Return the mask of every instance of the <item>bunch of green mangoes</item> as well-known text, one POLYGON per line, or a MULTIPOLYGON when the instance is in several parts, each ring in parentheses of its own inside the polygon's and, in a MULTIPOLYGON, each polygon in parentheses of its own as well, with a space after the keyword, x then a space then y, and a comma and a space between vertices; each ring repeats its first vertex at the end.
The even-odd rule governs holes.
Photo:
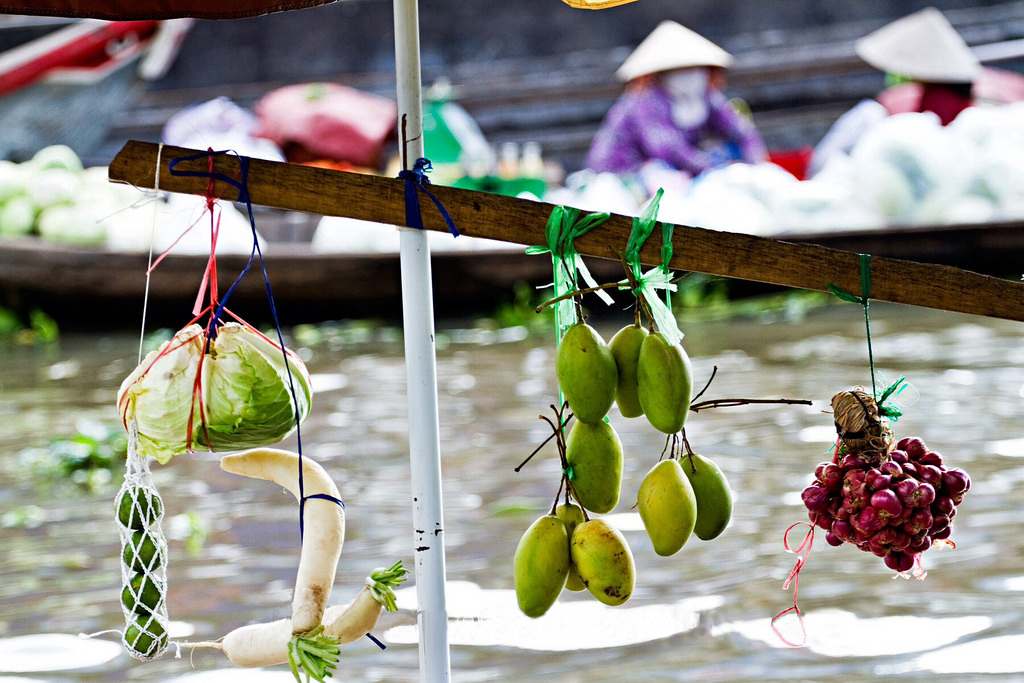
POLYGON ((616 399, 619 372, 616 361, 609 347, 595 329, 584 323, 576 323, 568 329, 560 342, 556 358, 556 374, 564 396, 576 420, 567 437, 565 458, 570 469, 573 495, 584 508, 595 513, 606 513, 614 509, 619 499, 623 465, 623 451, 618 435, 605 417, 616 399))
POLYGON ((145 486, 130 486, 126 484, 119 493, 116 500, 117 518, 125 534, 122 555, 122 562, 128 579, 122 590, 121 601, 128 619, 122 640, 132 657, 146 660, 155 658, 167 647, 168 637, 160 615, 165 602, 165 585, 156 572, 165 564, 166 543, 156 524, 163 515, 163 503, 157 491, 145 486))
POLYGON ((586 589, 602 603, 613 606, 624 604, 631 596, 635 586, 635 567, 632 554, 623 534, 602 519, 587 519, 583 509, 574 503, 557 505, 555 512, 538 518, 527 530, 519 541, 514 558, 514 579, 518 605, 523 613, 534 618, 541 616, 554 604, 563 589, 578 591, 586 589))
POLYGON ((638 491, 638 507, 641 518, 656 553, 662 556, 671 556, 681 549, 692 534, 705 541, 718 537, 726 528, 731 518, 733 505, 731 489, 723 472, 712 460, 697 454, 690 454, 660 461, 645 476, 638 491))
POLYGON ((680 344, 670 345, 660 332, 650 333, 637 323, 623 328, 614 335, 609 346, 618 371, 615 401, 624 417, 637 417, 644 415, 655 429, 668 434, 675 434, 683 428, 690 407, 692 387, 692 367, 688 356, 680 344))

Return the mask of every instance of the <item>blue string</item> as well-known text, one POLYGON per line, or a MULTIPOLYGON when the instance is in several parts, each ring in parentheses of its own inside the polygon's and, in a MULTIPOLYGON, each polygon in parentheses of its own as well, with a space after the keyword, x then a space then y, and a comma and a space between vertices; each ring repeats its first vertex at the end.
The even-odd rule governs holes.
POLYGON ((452 235, 458 237, 459 233, 449 214, 443 205, 428 188, 430 181, 425 172, 432 170, 432 163, 427 158, 420 158, 415 163, 413 169, 402 170, 398 177, 404 180, 406 225, 412 228, 423 230, 424 226, 419 203, 418 190, 424 192, 433 202, 444 219, 452 235))
POLYGON ((315 498, 330 500, 344 508, 343 501, 327 494, 317 494, 310 496, 304 495, 304 469, 302 461, 301 423, 295 386, 272 291, 270 280, 257 235, 251 197, 247 186, 250 158, 239 155, 232 150, 208 151, 174 159, 169 162, 168 170, 171 175, 186 177, 195 177, 220 181, 233 187, 239 192, 236 201, 245 205, 253 240, 253 247, 246 265, 218 303, 210 324, 211 333, 215 328, 231 295, 251 268, 257 257, 262 272, 271 316, 279 345, 282 351, 290 393, 293 402, 299 463, 298 481, 299 485, 299 518, 300 544, 304 536, 304 512, 306 501, 315 498), (220 156, 232 154, 239 160, 240 179, 236 180, 222 173, 206 171, 188 171, 175 169, 179 163, 220 156))
POLYGON ((387 649, 387 646, 382 642, 370 633, 369 632, 365 634, 367 638, 374 642, 381 650, 387 649))
POLYGON ((315 494, 305 497, 308 499, 321 499, 336 503, 336 504, 345 509, 345 505, 342 500, 331 495, 324 493, 319 494, 315 494))

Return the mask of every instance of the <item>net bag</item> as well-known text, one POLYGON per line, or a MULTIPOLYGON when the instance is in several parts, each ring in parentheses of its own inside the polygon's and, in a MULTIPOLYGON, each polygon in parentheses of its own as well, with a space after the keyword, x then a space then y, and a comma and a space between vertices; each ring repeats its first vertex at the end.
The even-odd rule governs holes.
POLYGON ((116 516, 121 542, 121 575, 122 579, 121 604, 126 626, 121 640, 131 656, 144 662, 159 658, 168 646, 168 615, 166 601, 167 573, 167 546, 161 523, 164 513, 162 500, 153 482, 147 459, 138 452, 138 429, 133 421, 129 426, 128 452, 124 482, 116 497, 116 516))

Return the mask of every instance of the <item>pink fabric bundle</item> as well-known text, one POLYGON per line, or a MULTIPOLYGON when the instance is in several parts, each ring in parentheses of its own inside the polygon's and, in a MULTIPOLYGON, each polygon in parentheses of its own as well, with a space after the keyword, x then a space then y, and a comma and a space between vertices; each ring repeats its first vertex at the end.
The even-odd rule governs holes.
POLYGON ((390 99, 334 83, 310 83, 283 87, 266 94, 256 106, 255 112, 260 120, 256 135, 270 139, 287 152, 288 148, 296 144, 301 145, 310 156, 348 163, 356 166, 377 167, 380 162, 383 144, 395 130, 397 119, 397 104, 390 99))

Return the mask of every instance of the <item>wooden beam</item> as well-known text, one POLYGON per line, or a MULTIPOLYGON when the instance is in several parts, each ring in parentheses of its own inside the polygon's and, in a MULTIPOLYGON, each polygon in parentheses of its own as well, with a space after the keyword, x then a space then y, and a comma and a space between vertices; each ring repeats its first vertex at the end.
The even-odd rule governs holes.
MULTIPOLYGON (((798 244, 762 237, 678 225, 674 231, 672 269, 824 292, 830 283, 854 294, 860 294, 860 259, 857 253, 808 244, 798 244)), ((405 224, 404 182, 399 179, 343 172, 249 158, 246 184, 252 204, 322 215, 340 216, 401 226, 405 224)), ((1024 284, 950 267, 872 256, 870 299, 1024 322, 1024 284)), ((447 210, 461 234, 528 245, 546 245, 544 230, 554 205, 431 184, 430 189, 447 210)), ((109 166, 109 179, 151 189, 156 186, 156 164, 160 158, 159 190, 205 196, 209 180, 196 176, 182 176, 181 172, 207 173, 210 159, 201 151, 129 140, 109 166), (178 159, 173 173, 168 165, 178 159)), ((632 226, 632 217, 614 215, 604 224, 575 241, 577 250, 584 255, 615 260, 615 249, 624 249, 632 226)), ((214 155, 214 171, 238 182, 241 178, 241 161, 236 155, 214 155)), ((421 193, 420 204, 425 228, 445 232, 448 228, 433 203, 421 193)), ((648 265, 660 263, 660 239, 651 239, 641 253, 641 260, 648 265)), ((217 180, 213 193, 226 200, 238 201, 238 188, 217 180)))

